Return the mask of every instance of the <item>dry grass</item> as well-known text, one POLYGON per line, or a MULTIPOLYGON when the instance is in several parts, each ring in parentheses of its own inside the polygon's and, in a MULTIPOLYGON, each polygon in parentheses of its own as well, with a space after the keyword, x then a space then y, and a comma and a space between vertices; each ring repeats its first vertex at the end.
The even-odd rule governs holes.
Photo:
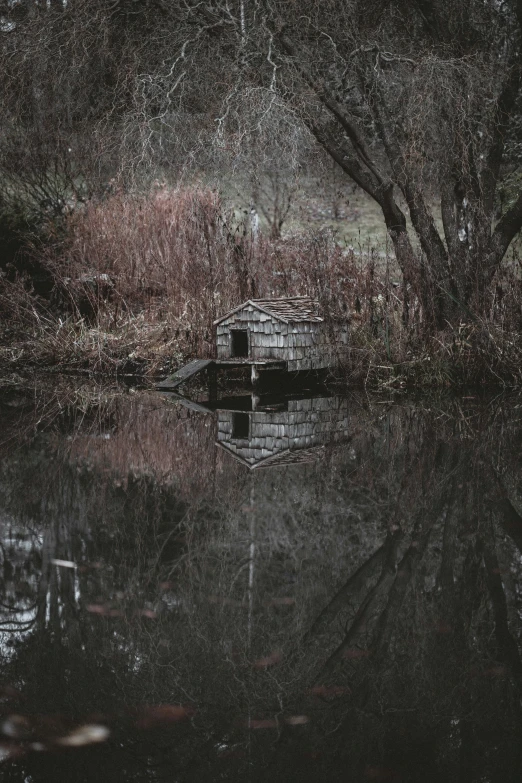
POLYGON ((308 295, 318 298, 328 315, 337 316, 349 314, 352 326, 352 351, 346 374, 352 384, 398 388, 414 385, 458 385, 492 383, 519 385, 522 379, 522 287, 515 258, 492 290, 487 313, 463 312, 462 322, 435 335, 427 334, 422 309, 394 274, 394 259, 379 251, 343 249, 327 231, 279 239, 251 235, 249 227, 227 212, 215 190, 191 187, 174 190, 161 188, 140 197, 117 192, 68 218, 63 238, 38 249, 39 259, 56 281, 50 300, 37 297, 27 281, 0 282, 0 310, 4 324, 0 344, 0 363, 11 368, 27 364, 99 372, 157 375, 172 370, 188 357, 213 355, 213 319, 249 297, 308 295))

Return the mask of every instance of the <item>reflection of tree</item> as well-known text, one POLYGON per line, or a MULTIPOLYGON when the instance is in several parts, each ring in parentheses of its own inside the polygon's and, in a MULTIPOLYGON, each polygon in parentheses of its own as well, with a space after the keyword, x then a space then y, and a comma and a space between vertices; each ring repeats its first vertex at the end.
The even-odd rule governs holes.
POLYGON ((113 731, 113 743, 82 755, 28 757, 15 768, 35 779, 92 779, 102 758, 107 780, 176 779, 187 781, 250 778, 254 780, 347 779, 404 780, 518 780, 521 678, 519 602, 520 568, 517 510, 505 487, 517 486, 517 412, 446 406, 435 412, 406 406, 376 416, 354 406, 352 442, 327 449, 322 469, 306 464, 247 475, 210 450, 212 432, 204 418, 186 418, 145 398, 123 403, 111 420, 113 438, 96 438, 90 424, 72 443, 53 436, 3 464, 0 497, 17 528, 41 532, 31 568, 39 572, 24 600, 38 605, 38 623, 17 640, 10 660, 3 663, 3 679, 19 685, 32 713, 60 712, 81 719, 101 711, 113 731), (171 726, 151 719, 146 731, 137 728, 132 709, 141 704, 194 704, 195 718, 171 726), (193 443, 186 465, 174 457, 189 446, 193 443), (55 558, 76 563, 76 569, 52 565, 55 558), (135 438, 137 418, 144 438, 135 438))

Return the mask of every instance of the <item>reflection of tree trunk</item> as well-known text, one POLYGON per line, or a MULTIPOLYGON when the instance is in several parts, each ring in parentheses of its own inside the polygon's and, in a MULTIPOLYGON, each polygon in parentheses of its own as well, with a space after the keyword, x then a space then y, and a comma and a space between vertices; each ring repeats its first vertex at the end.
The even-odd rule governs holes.
MULTIPOLYGON (((441 561, 437 579, 437 584, 441 591, 440 602, 440 617, 452 618, 453 631, 461 637, 463 645, 466 645, 464 634, 463 624, 459 620, 461 618, 462 598, 455 586, 455 566, 457 535, 458 524, 461 520, 463 509, 472 507, 459 493, 457 502, 455 495, 455 484, 453 484, 451 495, 448 501, 447 511, 445 516, 443 533, 441 561), (459 628, 455 627, 459 621, 459 628)), ((460 480, 464 483, 465 474, 460 473, 460 480)))
POLYGON ((54 529, 49 529, 45 532, 42 550, 42 562, 41 575, 38 587, 37 602, 37 611, 36 622, 37 626, 40 631, 44 630, 47 622, 47 609, 53 574, 53 567, 50 560, 54 557, 55 543, 56 535, 54 529))
POLYGON ((429 540, 432 529, 442 512, 447 497, 442 494, 435 501, 430 511, 421 511, 415 525, 411 543, 399 564, 396 576, 390 590, 387 604, 378 619, 371 646, 374 655, 381 656, 386 652, 393 632, 394 622, 399 613, 408 587, 417 565, 423 555, 429 540))
POLYGON ((348 579, 318 616, 303 638, 304 643, 308 642, 314 636, 322 634, 351 599, 356 601, 358 593, 367 586, 368 580, 372 579, 384 559, 387 549, 387 543, 385 543, 370 556, 348 579))
MULTIPOLYGON (((42 566, 37 599, 37 627, 40 632, 50 631, 53 639, 57 644, 61 644, 64 636, 70 642, 78 633, 78 612, 76 590, 76 568, 57 566, 52 561, 57 557, 66 561, 75 562, 75 553, 73 533, 66 511, 63 522, 58 516, 45 531, 42 552, 42 566)), ((64 496, 62 500, 63 508, 67 510, 69 502, 67 486, 62 488, 64 496)))
POLYGON ((250 501, 249 505, 250 519, 250 534, 249 555, 248 578, 248 653, 250 656, 251 650, 253 619, 254 597, 255 564, 256 552, 256 532, 255 509, 255 486, 252 481, 250 489, 250 501))
MULTIPOLYGON (((442 665, 448 673, 448 678, 453 678, 453 666, 459 667, 458 660, 467 660, 472 658, 472 652, 469 647, 469 630, 475 613, 481 601, 481 594, 477 582, 481 557, 473 543, 468 548, 462 570, 460 587, 455 584, 455 564, 457 545, 457 533, 459 522, 465 517, 466 511, 475 508, 474 485, 469 483, 467 494, 453 493, 445 520, 442 547, 442 558, 438 578, 438 583, 441 589, 439 610, 441 618, 448 618, 451 629, 451 635, 437 634, 434 640, 434 648, 430 659, 435 679, 440 669, 435 668, 442 665)), ((449 736, 456 733, 458 737, 459 753, 457 763, 459 783, 473 783, 477 752, 473 722, 469 719, 474 710, 474 699, 470 689, 466 688, 459 691, 459 700, 455 705, 454 714, 447 719, 446 730, 449 736)), ((463 468, 465 472, 458 477, 465 487, 468 480, 467 469, 463 468)))
POLYGON ((507 492, 498 475, 492 467, 487 472, 488 482, 492 496, 489 505, 498 512, 500 523, 505 531, 512 539, 522 554, 522 517, 511 503, 507 492))
POLYGON ((453 603, 455 594, 454 589, 454 571, 455 549, 457 522, 459 510, 453 508, 453 501, 450 501, 444 524, 442 548, 442 557, 438 580, 441 587, 445 602, 449 603, 453 603))
POLYGON ((497 500, 496 507, 499 513, 500 522, 504 530, 513 540, 522 555, 522 518, 506 496, 497 500))
POLYGON ((462 717, 459 723, 460 744, 459 753, 459 783, 473 783, 474 779, 473 771, 474 749, 474 743, 473 728, 471 722, 468 717, 462 717))
POLYGON ((382 594, 386 591, 393 580, 396 572, 396 564, 399 543, 402 537, 401 533, 390 533, 383 547, 384 562, 380 576, 377 582, 364 599, 359 608, 348 631, 343 640, 325 663, 319 672, 316 679, 320 678, 333 669, 343 658, 347 649, 351 647, 357 635, 369 622, 374 613, 377 604, 382 594))
POLYGON ((483 554, 488 588, 493 608, 495 633, 501 658, 511 669, 518 688, 522 693, 522 663, 517 643, 509 629, 507 603, 502 582, 498 560, 496 553, 494 529, 490 521, 487 532, 487 540, 483 541, 483 554))
MULTIPOLYGON (((370 646, 375 660, 375 654, 381 654, 387 648, 393 631, 393 621, 399 612, 415 569, 425 550, 433 526, 439 518, 448 499, 445 479, 452 474, 457 458, 455 451, 442 444, 437 447, 435 455, 422 466, 421 480, 429 475, 429 482, 437 487, 434 497, 419 502, 418 492, 411 497, 411 504, 416 503, 419 507, 412 535, 412 541, 397 567, 398 546, 403 534, 390 534, 383 548, 384 563, 379 579, 361 603, 353 621, 342 642, 331 655, 318 673, 316 679, 321 678, 341 662, 347 651, 353 645, 358 633, 370 623, 376 611, 382 596, 389 590, 388 600, 377 621, 370 646), (431 499, 431 507, 427 505, 431 499)), ((419 481, 415 475, 416 485, 422 493, 423 480, 419 481)), ((455 481, 452 479, 451 496, 455 481)))

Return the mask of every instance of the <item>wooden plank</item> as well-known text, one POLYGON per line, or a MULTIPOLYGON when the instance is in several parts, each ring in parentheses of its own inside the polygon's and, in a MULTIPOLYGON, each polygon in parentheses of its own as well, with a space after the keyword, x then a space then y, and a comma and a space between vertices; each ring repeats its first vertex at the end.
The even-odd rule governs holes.
POLYGON ((274 369, 285 369, 286 365, 285 361, 278 359, 263 358, 255 359, 257 358, 250 359, 233 358, 227 359, 211 360, 219 367, 247 367, 253 365, 257 365, 261 368, 274 369))
POLYGON ((214 364, 214 360, 210 359, 197 359, 192 361, 167 378, 156 385, 156 389, 174 389, 189 378, 195 375, 214 364))

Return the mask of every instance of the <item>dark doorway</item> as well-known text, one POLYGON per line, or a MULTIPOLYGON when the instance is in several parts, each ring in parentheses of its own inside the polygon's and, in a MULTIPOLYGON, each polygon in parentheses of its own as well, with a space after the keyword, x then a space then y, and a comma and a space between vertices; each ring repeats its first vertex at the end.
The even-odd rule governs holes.
POLYGON ((231 330, 232 340, 232 357, 245 358, 249 356, 248 335, 248 330, 239 329, 231 330))
POLYGON ((232 439, 249 439, 249 430, 250 418, 248 413, 234 412, 232 420, 232 439))

